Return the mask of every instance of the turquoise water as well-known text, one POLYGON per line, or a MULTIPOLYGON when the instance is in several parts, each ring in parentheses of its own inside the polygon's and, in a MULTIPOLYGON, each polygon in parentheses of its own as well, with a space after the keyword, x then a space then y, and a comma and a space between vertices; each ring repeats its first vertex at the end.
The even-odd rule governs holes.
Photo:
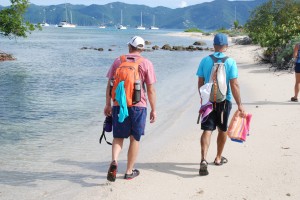
MULTIPOLYGON (((0 183, 6 187, 31 184, 36 181, 44 180, 44 175, 51 180, 59 175, 53 172, 70 169, 58 165, 77 165, 73 162, 88 161, 94 162, 86 168, 91 168, 95 171, 102 167, 105 172, 106 164, 110 159, 110 148, 104 144, 99 145, 98 141, 104 120, 103 111, 105 100, 106 74, 114 59, 118 56, 127 52, 127 43, 132 36, 141 35, 144 39, 153 42, 149 47, 156 45, 160 46, 164 44, 189 46, 193 44, 196 38, 170 37, 167 33, 180 30, 152 30, 140 31, 132 29, 125 30, 88 28, 64 29, 50 27, 40 31, 33 32, 25 39, 10 40, 5 38, 0 38, 2 50, 15 56, 18 60, 0 63, 0 153, 1 157, 0 164, 0 183), (82 47, 104 48, 104 52, 90 49, 81 50, 82 47), (23 173, 30 173, 25 177, 23 173)), ((158 81, 156 85, 158 96, 158 108, 165 109, 172 109, 166 99, 173 99, 178 97, 165 95, 171 89, 173 84, 181 81, 180 76, 186 71, 193 72, 192 77, 196 72, 198 60, 209 52, 175 52, 159 50, 152 52, 144 52, 143 55, 151 60, 155 67, 158 81), (192 66, 188 63, 193 60, 192 66)), ((159 117, 163 120, 168 117, 159 117)), ((196 84, 190 87, 196 88, 196 84)), ((162 111, 160 116, 164 116, 162 111)))

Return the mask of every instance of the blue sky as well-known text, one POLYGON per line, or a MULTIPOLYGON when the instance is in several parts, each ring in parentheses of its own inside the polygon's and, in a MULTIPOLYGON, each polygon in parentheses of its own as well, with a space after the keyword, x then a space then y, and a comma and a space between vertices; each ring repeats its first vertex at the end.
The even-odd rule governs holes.
MULTIPOLYGON (((38 5, 55 5, 64 3, 79 4, 89 5, 93 4, 97 4, 102 5, 113 2, 117 2, 117 1, 126 3, 130 4, 134 4, 145 5, 152 7, 161 6, 172 8, 186 7, 187 6, 198 4, 206 2, 210 2, 214 0, 129 0, 79 0, 52 0, 48 1, 44 0, 29 0, 31 4, 32 3, 38 5)), ((5 6, 6 6, 10 5, 10 1, 8 0, 1 0, 0 5, 5 6)))

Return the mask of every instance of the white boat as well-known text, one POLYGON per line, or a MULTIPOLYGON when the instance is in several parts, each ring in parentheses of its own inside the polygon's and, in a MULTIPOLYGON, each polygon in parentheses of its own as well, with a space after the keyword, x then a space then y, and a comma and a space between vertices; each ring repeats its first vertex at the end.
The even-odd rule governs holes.
POLYGON ((141 30, 145 30, 146 29, 142 24, 142 11, 141 14, 141 25, 136 28, 136 29, 141 30))
POLYGON ((77 26, 74 24, 69 23, 66 21, 61 21, 58 25, 58 27, 69 28, 74 28, 77 26))
POLYGON ((153 30, 158 30, 159 28, 154 26, 150 26, 150 29, 153 30))
POLYGON ((148 29, 154 30, 158 30, 159 28, 155 26, 155 15, 153 15, 153 25, 149 27, 151 28, 148 29))
POLYGON ((39 24, 43 27, 47 27, 50 26, 46 21, 46 16, 45 9, 43 9, 44 13, 44 16, 43 23, 39 24))
POLYGON ((102 25, 99 26, 100 29, 105 29, 106 27, 104 24, 104 13, 102 16, 102 25))
POLYGON ((119 26, 117 28, 121 30, 123 30, 127 29, 127 27, 122 25, 122 19, 123 21, 122 17, 123 19, 122 13, 122 9, 121 12, 121 22, 119 26))
POLYGON ((76 26, 76 24, 73 24, 72 21, 72 12, 70 12, 70 14, 71 20, 69 24, 68 19, 68 14, 66 4, 65 5, 66 19, 65 21, 61 21, 58 25, 58 27, 69 28, 75 28, 76 26))
POLYGON ((127 27, 122 25, 120 25, 119 24, 118 29, 124 30, 128 28, 127 27))
POLYGON ((48 23, 44 22, 40 24, 42 27, 46 27, 50 26, 48 23))

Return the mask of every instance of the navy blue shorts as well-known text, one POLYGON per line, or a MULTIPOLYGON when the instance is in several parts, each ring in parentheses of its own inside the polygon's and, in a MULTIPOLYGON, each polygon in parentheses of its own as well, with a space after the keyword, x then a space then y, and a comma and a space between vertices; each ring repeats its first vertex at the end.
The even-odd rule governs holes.
POLYGON ((125 119, 122 123, 118 122, 118 116, 120 108, 119 106, 113 106, 113 114, 112 112, 113 120, 113 134, 114 138, 127 138, 131 135, 136 139, 134 140, 140 141, 141 136, 144 135, 145 126, 146 124, 147 108, 145 107, 137 107, 133 106, 128 108, 128 112, 129 116, 125 118, 125 119))
POLYGON ((295 63, 295 71, 296 73, 300 73, 300 63, 295 63))
POLYGON ((212 131, 216 129, 216 127, 225 132, 227 131, 227 128, 229 119, 230 112, 232 107, 232 103, 230 101, 226 100, 225 101, 218 103, 217 102, 215 106, 213 103, 213 109, 211 113, 209 114, 207 119, 205 122, 201 123, 201 129, 203 130, 207 130, 212 131))

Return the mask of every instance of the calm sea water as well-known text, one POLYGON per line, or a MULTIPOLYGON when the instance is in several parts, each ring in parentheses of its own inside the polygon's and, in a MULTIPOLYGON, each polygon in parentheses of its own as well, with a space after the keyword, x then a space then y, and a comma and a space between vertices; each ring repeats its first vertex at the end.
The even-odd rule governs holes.
MULTIPOLYGON (((91 154, 95 155, 95 164, 98 160, 109 160, 110 155, 97 152, 98 142, 104 117, 103 112, 105 100, 106 73, 113 61, 116 57, 127 52, 127 43, 132 36, 140 35, 152 43, 149 47, 156 45, 161 46, 167 43, 171 45, 192 45, 195 38, 171 37, 166 34, 177 30, 139 31, 132 29, 122 31, 114 29, 81 28, 71 29, 63 29, 50 27, 40 31, 33 32, 27 39, 10 40, 5 38, 0 38, 1 44, 0 49, 15 56, 17 61, 0 62, 0 184, 14 186, 31 184, 38 180, 44 180, 43 177, 53 176, 53 180, 60 175, 47 173, 53 169, 62 170, 56 166, 60 164, 77 165, 66 161, 85 159, 91 154), (91 49, 81 50, 82 47, 95 48, 104 48, 104 52, 91 49), (23 175, 30 172, 28 176, 23 175)), ((144 52, 143 55, 151 60, 155 67, 158 81, 156 85, 158 96, 158 107, 165 109, 171 103, 161 100, 172 87, 173 83, 180 82, 180 76, 188 69, 195 74, 198 60, 209 52, 173 52, 160 50, 152 52, 144 52), (193 65, 189 65, 189 61, 193 61, 193 65), (173 82, 169 81, 171 77, 173 82)), ((170 96, 173 101, 175 97, 170 96)), ((191 87, 196 88, 193 84, 191 87)))

